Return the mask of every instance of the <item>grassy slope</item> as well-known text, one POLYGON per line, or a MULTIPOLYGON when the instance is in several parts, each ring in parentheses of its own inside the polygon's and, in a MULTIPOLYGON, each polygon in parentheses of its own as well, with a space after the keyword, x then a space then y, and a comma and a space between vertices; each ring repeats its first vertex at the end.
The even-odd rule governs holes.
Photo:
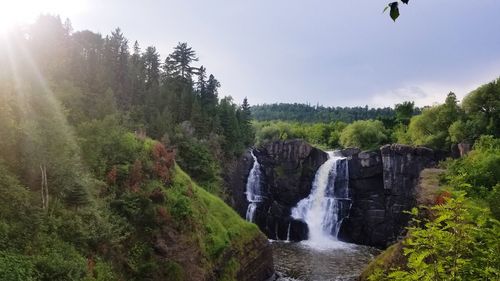
MULTIPOLYGON (((235 280, 237 272, 239 268, 239 263, 234 257, 239 255, 243 254, 243 246, 262 235, 256 226, 243 220, 234 210, 227 205, 219 198, 206 191, 191 180, 191 178, 176 165, 175 167, 172 187, 165 189, 167 200, 166 206, 171 214, 178 217, 180 225, 176 225, 181 228, 184 235, 190 236, 190 242, 200 247, 200 252, 206 272, 213 272, 218 271, 216 278, 224 280, 235 280), (179 215, 179 208, 185 209, 188 214, 184 220, 179 215), (225 259, 229 256, 233 257, 226 261, 225 259)), ((183 264, 183 267, 187 270, 193 265, 183 264)))

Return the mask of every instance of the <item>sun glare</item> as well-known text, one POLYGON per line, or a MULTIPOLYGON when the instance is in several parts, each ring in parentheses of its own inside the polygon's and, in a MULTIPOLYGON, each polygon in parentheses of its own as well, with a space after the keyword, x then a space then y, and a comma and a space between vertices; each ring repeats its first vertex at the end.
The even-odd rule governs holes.
POLYGON ((75 15, 84 11, 86 7, 86 0, 70 0, 72 1, 64 0, 0 0, 0 33, 4 33, 15 26, 34 22, 40 14, 47 14, 60 15, 63 20, 67 17, 70 18, 75 15))

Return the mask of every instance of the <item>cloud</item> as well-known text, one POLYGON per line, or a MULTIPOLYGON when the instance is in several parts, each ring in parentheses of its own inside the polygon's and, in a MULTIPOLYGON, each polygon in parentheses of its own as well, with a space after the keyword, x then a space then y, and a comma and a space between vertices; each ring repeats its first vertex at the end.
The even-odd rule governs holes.
POLYGON ((473 81, 463 81, 452 83, 419 82, 415 83, 409 83, 401 87, 390 89, 384 92, 374 95, 371 99, 371 105, 375 107, 391 106, 406 101, 414 101, 416 106, 423 106, 443 103, 446 97, 449 92, 454 92, 459 100, 460 100, 473 90, 497 77, 494 75, 488 75, 488 78, 479 78, 473 81))

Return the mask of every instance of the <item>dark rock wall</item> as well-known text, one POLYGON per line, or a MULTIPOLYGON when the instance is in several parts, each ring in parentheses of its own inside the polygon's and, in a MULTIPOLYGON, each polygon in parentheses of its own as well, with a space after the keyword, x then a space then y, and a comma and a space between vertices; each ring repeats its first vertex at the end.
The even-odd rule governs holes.
MULTIPOLYGON (((397 240, 403 233, 410 217, 403 212, 415 206, 416 189, 419 173, 425 168, 435 165, 436 160, 441 158, 440 153, 427 148, 394 144, 384 146, 374 151, 361 151, 357 149, 345 149, 341 153, 348 158, 349 182, 349 192, 352 199, 352 204, 348 217, 344 219, 339 234, 339 239, 348 242, 375 246, 383 248, 397 240)), ((326 153, 301 140, 277 141, 253 151, 261 165, 261 185, 267 198, 257 206, 255 222, 270 239, 286 240, 290 229, 290 240, 299 241, 307 238, 307 224, 291 219, 291 209, 302 199, 309 195, 316 170, 328 159, 326 153)), ((232 192, 232 206, 245 218, 248 203, 245 195, 246 181, 253 164, 253 160, 249 151, 242 156, 230 178, 230 184, 232 192)))
POLYGON ((237 281, 246 281, 267 280, 274 275, 274 271, 272 249, 267 239, 262 234, 256 239, 252 240, 252 242, 247 244, 241 252, 243 255, 236 257, 240 263, 240 267, 237 274, 237 281))
MULTIPOLYGON (((290 229, 290 240, 299 241, 307 238, 307 227, 305 223, 291 219, 291 209, 302 199, 309 195, 316 170, 329 158, 326 153, 301 140, 291 140, 289 141, 275 141, 253 151, 261 166, 261 186, 266 196, 264 202, 258 204, 255 215, 255 222, 270 239, 277 239, 284 240, 288 238, 288 230, 290 229)), ((245 194, 247 177, 253 165, 253 160, 249 151, 242 156, 230 178, 232 204, 242 217, 245 217, 248 205, 245 194)))
POLYGON ((338 237, 344 241, 381 247, 385 247, 395 241, 402 235, 409 219, 409 215, 403 212, 415 207, 416 189, 419 175, 422 169, 435 165, 436 156, 432 149, 394 144, 383 146, 379 151, 365 152, 351 149, 342 151, 349 161, 350 181, 350 188, 353 201, 349 217, 344 220, 338 237))

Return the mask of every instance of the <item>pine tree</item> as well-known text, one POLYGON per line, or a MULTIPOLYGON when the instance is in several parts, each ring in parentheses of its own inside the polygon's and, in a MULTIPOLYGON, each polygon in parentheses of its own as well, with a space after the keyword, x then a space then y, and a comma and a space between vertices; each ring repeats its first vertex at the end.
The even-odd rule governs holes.
POLYGON ((251 110, 247 97, 245 97, 241 106, 239 110, 238 109, 239 115, 238 113, 239 119, 239 125, 242 139, 246 147, 252 144, 255 136, 254 137, 254 132, 251 123, 251 110))
POLYGON ((90 203, 89 196, 89 195, 85 187, 80 183, 75 183, 66 193, 65 200, 66 204, 70 206, 75 207, 75 209, 88 205, 90 203))
POLYGON ((168 77, 178 77, 183 78, 187 80, 191 80, 192 76, 196 69, 197 68, 192 67, 190 63, 197 61, 196 52, 190 47, 188 47, 187 43, 178 43, 178 45, 174 48, 174 52, 169 55, 166 60, 164 67, 168 77))
POLYGON ((157 87, 159 86, 160 70, 160 62, 159 55, 157 52, 155 47, 151 46, 147 47, 143 57, 145 73, 145 86, 146 90, 157 87))

